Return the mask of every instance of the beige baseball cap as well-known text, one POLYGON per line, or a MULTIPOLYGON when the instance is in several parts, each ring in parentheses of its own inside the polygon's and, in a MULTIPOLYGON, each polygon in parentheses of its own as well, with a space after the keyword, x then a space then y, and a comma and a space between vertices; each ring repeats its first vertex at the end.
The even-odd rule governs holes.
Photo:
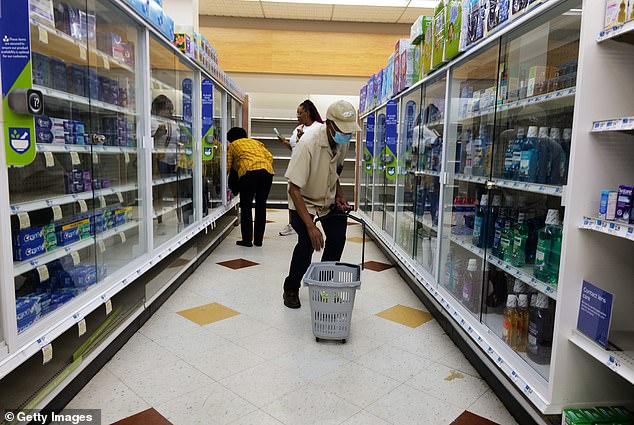
POLYGON ((357 123, 357 115, 354 106, 350 103, 344 100, 339 100, 329 105, 326 115, 326 119, 333 121, 342 133, 352 133, 361 131, 361 129, 357 123))

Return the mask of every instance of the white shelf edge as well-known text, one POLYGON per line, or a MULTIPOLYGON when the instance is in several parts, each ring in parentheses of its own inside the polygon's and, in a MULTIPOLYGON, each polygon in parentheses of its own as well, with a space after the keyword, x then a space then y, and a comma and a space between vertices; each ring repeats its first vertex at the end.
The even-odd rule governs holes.
POLYGON ((62 91, 38 85, 33 85, 33 88, 40 91, 45 95, 50 96, 55 98, 89 106, 129 115, 137 115, 133 109, 121 107, 116 105, 96 100, 62 91))
POLYGON ((153 214, 153 218, 155 219, 168 213, 179 208, 181 208, 192 203, 193 202, 191 199, 187 199, 183 202, 176 202, 173 204, 169 206, 165 207, 158 211, 153 214))
POLYGON ((490 181, 500 188, 505 188, 527 192, 561 197, 563 192, 563 186, 550 185, 546 184, 524 182, 495 178, 489 178, 485 176, 471 176, 463 174, 453 174, 453 180, 476 183, 477 184, 485 184, 490 181))
POLYGON ((193 178, 193 174, 188 174, 186 175, 180 175, 176 176, 157 179, 153 180, 152 183, 153 186, 157 186, 172 183, 174 182, 188 180, 193 178))
POLYGON ((14 263, 14 276, 18 276, 29 271, 63 257, 72 253, 93 245, 95 241, 107 239, 120 233, 138 226, 138 222, 131 221, 124 224, 107 230, 96 235, 92 235, 88 238, 75 242, 66 246, 59 246, 55 249, 47 253, 19 263, 14 263))
POLYGON ((634 241, 634 224, 627 224, 614 221, 584 216, 583 223, 578 227, 581 229, 593 230, 594 231, 634 241))
POLYGON ((89 153, 94 153, 115 154, 126 153, 137 154, 137 148, 133 147, 106 146, 104 145, 82 145, 60 144, 37 143, 36 148, 38 152, 66 153, 70 152, 89 153))
MULTIPOLYGON (((217 220, 236 206, 239 201, 239 196, 230 201, 227 205, 219 207, 201 221, 180 233, 172 240, 147 255, 148 261, 138 262, 139 266, 134 268, 123 278, 101 283, 103 286, 101 292, 96 292, 94 297, 75 307, 72 313, 64 315, 59 321, 47 326, 46 319, 39 322, 38 328, 43 328, 34 337, 30 338, 15 351, 0 359, 0 380, 25 361, 54 340, 72 326, 76 325, 83 318, 102 305, 152 267, 207 227, 214 224, 217 220)), ((25 333, 29 332, 28 328, 25 333)))
POLYGON ((619 37, 627 34, 631 36, 634 34, 630 34, 634 31, 634 21, 630 21, 623 24, 615 26, 609 29, 600 32, 597 38, 598 44, 607 40, 611 40, 616 39, 615 41, 619 41, 618 38, 619 37))
POLYGON ((634 117, 622 117, 620 118, 606 120, 594 121, 592 127, 592 133, 613 132, 634 132, 634 117))
POLYGON ((59 205, 63 205, 79 201, 80 200, 87 200, 113 194, 127 192, 137 190, 138 188, 137 184, 128 184, 130 185, 125 185, 90 191, 83 192, 75 194, 69 194, 42 200, 31 201, 13 204, 10 205, 11 214, 16 214, 22 212, 27 212, 54 206, 59 205))
POLYGON ((573 329, 572 334, 569 338, 570 341, 605 366, 632 384, 634 384, 634 368, 627 365, 632 363, 633 357, 626 355, 627 352, 611 351, 605 349, 594 342, 577 330, 573 329))

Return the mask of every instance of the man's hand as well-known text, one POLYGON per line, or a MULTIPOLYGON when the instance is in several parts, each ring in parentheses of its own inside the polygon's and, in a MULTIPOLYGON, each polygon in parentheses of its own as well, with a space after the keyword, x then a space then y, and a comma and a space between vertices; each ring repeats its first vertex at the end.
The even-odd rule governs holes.
POLYGON ((342 193, 337 193, 336 197, 335 198, 335 202, 337 209, 343 212, 346 212, 350 210, 350 206, 345 198, 342 193))
POLYGON ((312 246, 315 251, 320 251, 324 246, 324 241, 322 233, 318 227, 314 224, 307 228, 308 234, 311 241, 312 246))

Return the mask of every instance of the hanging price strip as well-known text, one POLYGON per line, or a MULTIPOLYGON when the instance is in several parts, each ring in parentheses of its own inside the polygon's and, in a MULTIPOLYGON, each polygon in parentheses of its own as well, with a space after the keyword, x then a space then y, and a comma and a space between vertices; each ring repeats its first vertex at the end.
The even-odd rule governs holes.
POLYGON ((120 238, 122 243, 125 243, 127 240, 126 236, 124 232, 120 232, 122 233, 119 233, 120 238))
POLYGON ((49 344, 45 346, 41 349, 43 356, 43 360, 42 365, 46 364, 52 360, 53 356, 53 349, 52 344, 49 343, 49 344))
POLYGON ((123 203, 124 202, 122 193, 121 192, 117 192, 117 195, 119 203, 123 203))
POLYGON ((106 247, 104 242, 101 238, 98 242, 98 246, 100 253, 104 253, 106 249, 106 247))
POLYGON ((72 165, 80 165, 81 163, 79 156, 77 152, 70 152, 71 160, 72 165))
POLYGON ((48 32, 46 29, 40 26, 38 26, 38 37, 40 41, 44 44, 48 44, 49 43, 48 32))
POLYGON ((53 219, 54 221, 58 221, 62 219, 62 210, 60 206, 58 205, 54 205, 56 206, 52 206, 53 215, 53 219))
POLYGON ((22 229, 29 228, 31 224, 30 223, 30 218, 27 212, 20 212, 22 213, 18 213, 18 217, 20 229, 22 229))
POLYGON ((54 159, 52 152, 44 152, 44 154, 46 166, 48 168, 54 167, 55 164, 54 159))
POLYGON ((109 58, 105 56, 103 58, 104 69, 109 70, 110 68, 109 58))
POLYGON ((99 162, 99 157, 98 153, 94 152, 92 154, 92 161, 94 164, 98 164, 99 162))
POLYGON ((99 196, 99 200, 100 206, 101 208, 105 208, 107 205, 105 197, 102 195, 103 196, 99 196))
POLYGON ((81 199, 77 201, 79 202, 78 203, 80 208, 80 212, 83 213, 87 212, 88 208, 85 200, 81 199))
POLYGON ((78 335, 79 337, 83 336, 86 332, 86 321, 87 320, 83 319, 82 320, 78 322, 78 335))
POLYGON ((105 307, 106 315, 109 315, 112 311, 112 303, 111 299, 108 299, 105 303, 105 307))
POLYGON ((87 52, 85 47, 81 46, 79 46, 79 55, 81 60, 86 60, 87 58, 87 52))
POLYGON ((71 257, 73 261, 73 265, 76 266, 80 263, 80 257, 79 252, 75 251, 71 253, 71 257))
POLYGON ((42 266, 37 267, 37 270, 39 277, 40 282, 43 282, 48 280, 49 278, 49 273, 48 269, 46 265, 42 265, 42 266))
POLYGON ((129 152, 124 152, 124 160, 125 164, 128 164, 130 161, 130 157, 128 153, 129 152))

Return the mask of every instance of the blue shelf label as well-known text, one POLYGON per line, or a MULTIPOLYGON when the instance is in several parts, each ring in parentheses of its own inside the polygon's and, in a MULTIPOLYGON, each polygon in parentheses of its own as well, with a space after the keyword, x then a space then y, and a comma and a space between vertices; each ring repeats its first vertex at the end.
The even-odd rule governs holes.
POLYGON ((610 293, 584 280, 582 286, 582 290, 577 327, 584 334, 605 348, 608 349, 608 338, 610 326, 613 301, 613 294, 610 293))

